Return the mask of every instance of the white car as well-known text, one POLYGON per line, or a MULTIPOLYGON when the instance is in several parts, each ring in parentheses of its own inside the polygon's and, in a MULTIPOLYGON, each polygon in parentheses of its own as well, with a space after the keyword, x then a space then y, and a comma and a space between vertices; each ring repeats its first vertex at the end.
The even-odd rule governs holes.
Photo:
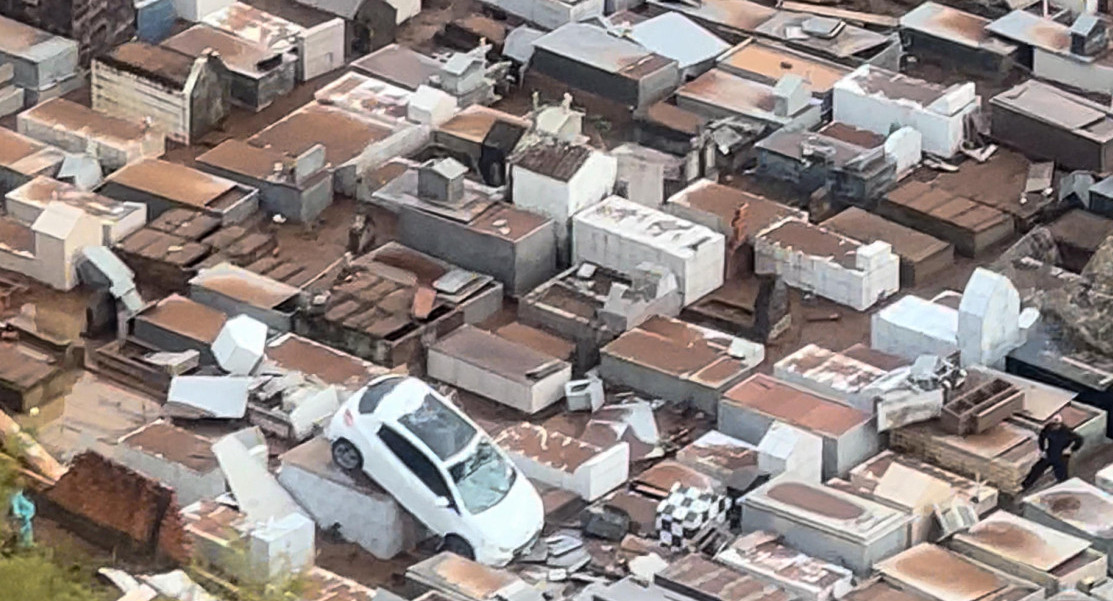
POLYGON ((478 426, 439 393, 418 378, 390 375, 377 378, 346 401, 332 419, 327 430, 335 463, 347 470, 361 469, 426 526, 443 537, 445 549, 488 565, 502 566, 531 547, 539 537, 544 521, 543 503, 533 486, 494 442, 478 426))

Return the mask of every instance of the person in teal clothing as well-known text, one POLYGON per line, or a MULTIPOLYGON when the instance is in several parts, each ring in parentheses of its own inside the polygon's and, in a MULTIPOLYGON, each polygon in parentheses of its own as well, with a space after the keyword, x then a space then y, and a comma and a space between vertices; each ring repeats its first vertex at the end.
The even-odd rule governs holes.
POLYGON ((32 521, 36 511, 34 503, 20 490, 13 494, 10 500, 11 510, 13 516, 19 527, 19 542, 21 546, 29 547, 34 545, 32 521))

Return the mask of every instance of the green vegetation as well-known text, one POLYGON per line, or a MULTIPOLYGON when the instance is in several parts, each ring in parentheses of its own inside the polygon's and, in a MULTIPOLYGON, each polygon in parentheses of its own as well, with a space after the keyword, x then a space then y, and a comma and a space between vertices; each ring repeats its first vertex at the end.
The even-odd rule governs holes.
POLYGON ((0 554, 0 601, 9 601, 37 599, 56 601, 106 601, 117 598, 103 591, 93 588, 94 576, 90 571, 77 564, 67 564, 47 549, 39 548, 30 550, 10 551, 0 554))
MULTIPOLYGON (((99 584, 96 573, 98 562, 74 549, 53 548, 43 544, 30 549, 20 549, 16 543, 17 529, 11 518, 10 502, 12 495, 24 486, 19 463, 15 458, 21 454, 22 449, 0 446, 0 601, 48 600, 53 601, 114 601, 121 596, 117 589, 99 584)), ((187 571, 193 579, 219 598, 231 601, 302 601, 311 588, 303 577, 299 576, 281 584, 242 582, 221 586, 200 566, 187 566, 187 571)), ((233 540, 231 564, 247 566, 247 545, 231 530, 228 537, 233 540)), ((171 601, 159 597, 154 601, 171 601)))
MULTIPOLYGON (((11 601, 37 599, 56 601, 108 601, 118 598, 96 587, 94 569, 80 561, 76 556, 70 557, 49 548, 18 549, 15 543, 16 530, 11 520, 10 501, 12 495, 22 487, 18 462, 10 455, 0 451, 0 584, 0 601, 11 601)), ((3 449, 10 452, 14 449, 3 449)))

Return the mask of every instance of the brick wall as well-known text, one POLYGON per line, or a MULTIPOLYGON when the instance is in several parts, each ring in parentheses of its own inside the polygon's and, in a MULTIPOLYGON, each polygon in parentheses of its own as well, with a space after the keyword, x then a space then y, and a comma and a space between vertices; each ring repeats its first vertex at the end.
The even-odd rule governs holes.
POLYGON ((189 553, 179 508, 172 489, 154 480, 147 478, 96 453, 86 452, 75 458, 70 469, 45 495, 48 500, 75 520, 85 520, 95 527, 119 534, 134 543, 136 549, 146 554, 159 554, 179 562, 188 561, 189 553))

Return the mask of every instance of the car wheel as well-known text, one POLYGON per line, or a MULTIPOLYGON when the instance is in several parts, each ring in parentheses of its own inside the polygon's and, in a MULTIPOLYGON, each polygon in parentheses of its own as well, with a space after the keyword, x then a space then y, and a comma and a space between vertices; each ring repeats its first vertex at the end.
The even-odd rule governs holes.
POLYGON ((450 534, 445 537, 442 546, 442 550, 448 551, 462 557, 473 561, 475 557, 473 548, 468 542, 459 536, 450 534))
POLYGON ((337 465, 346 470, 357 470, 362 468, 363 464, 363 460, 362 455, 356 446, 346 439, 341 438, 332 443, 331 450, 333 460, 337 465))

